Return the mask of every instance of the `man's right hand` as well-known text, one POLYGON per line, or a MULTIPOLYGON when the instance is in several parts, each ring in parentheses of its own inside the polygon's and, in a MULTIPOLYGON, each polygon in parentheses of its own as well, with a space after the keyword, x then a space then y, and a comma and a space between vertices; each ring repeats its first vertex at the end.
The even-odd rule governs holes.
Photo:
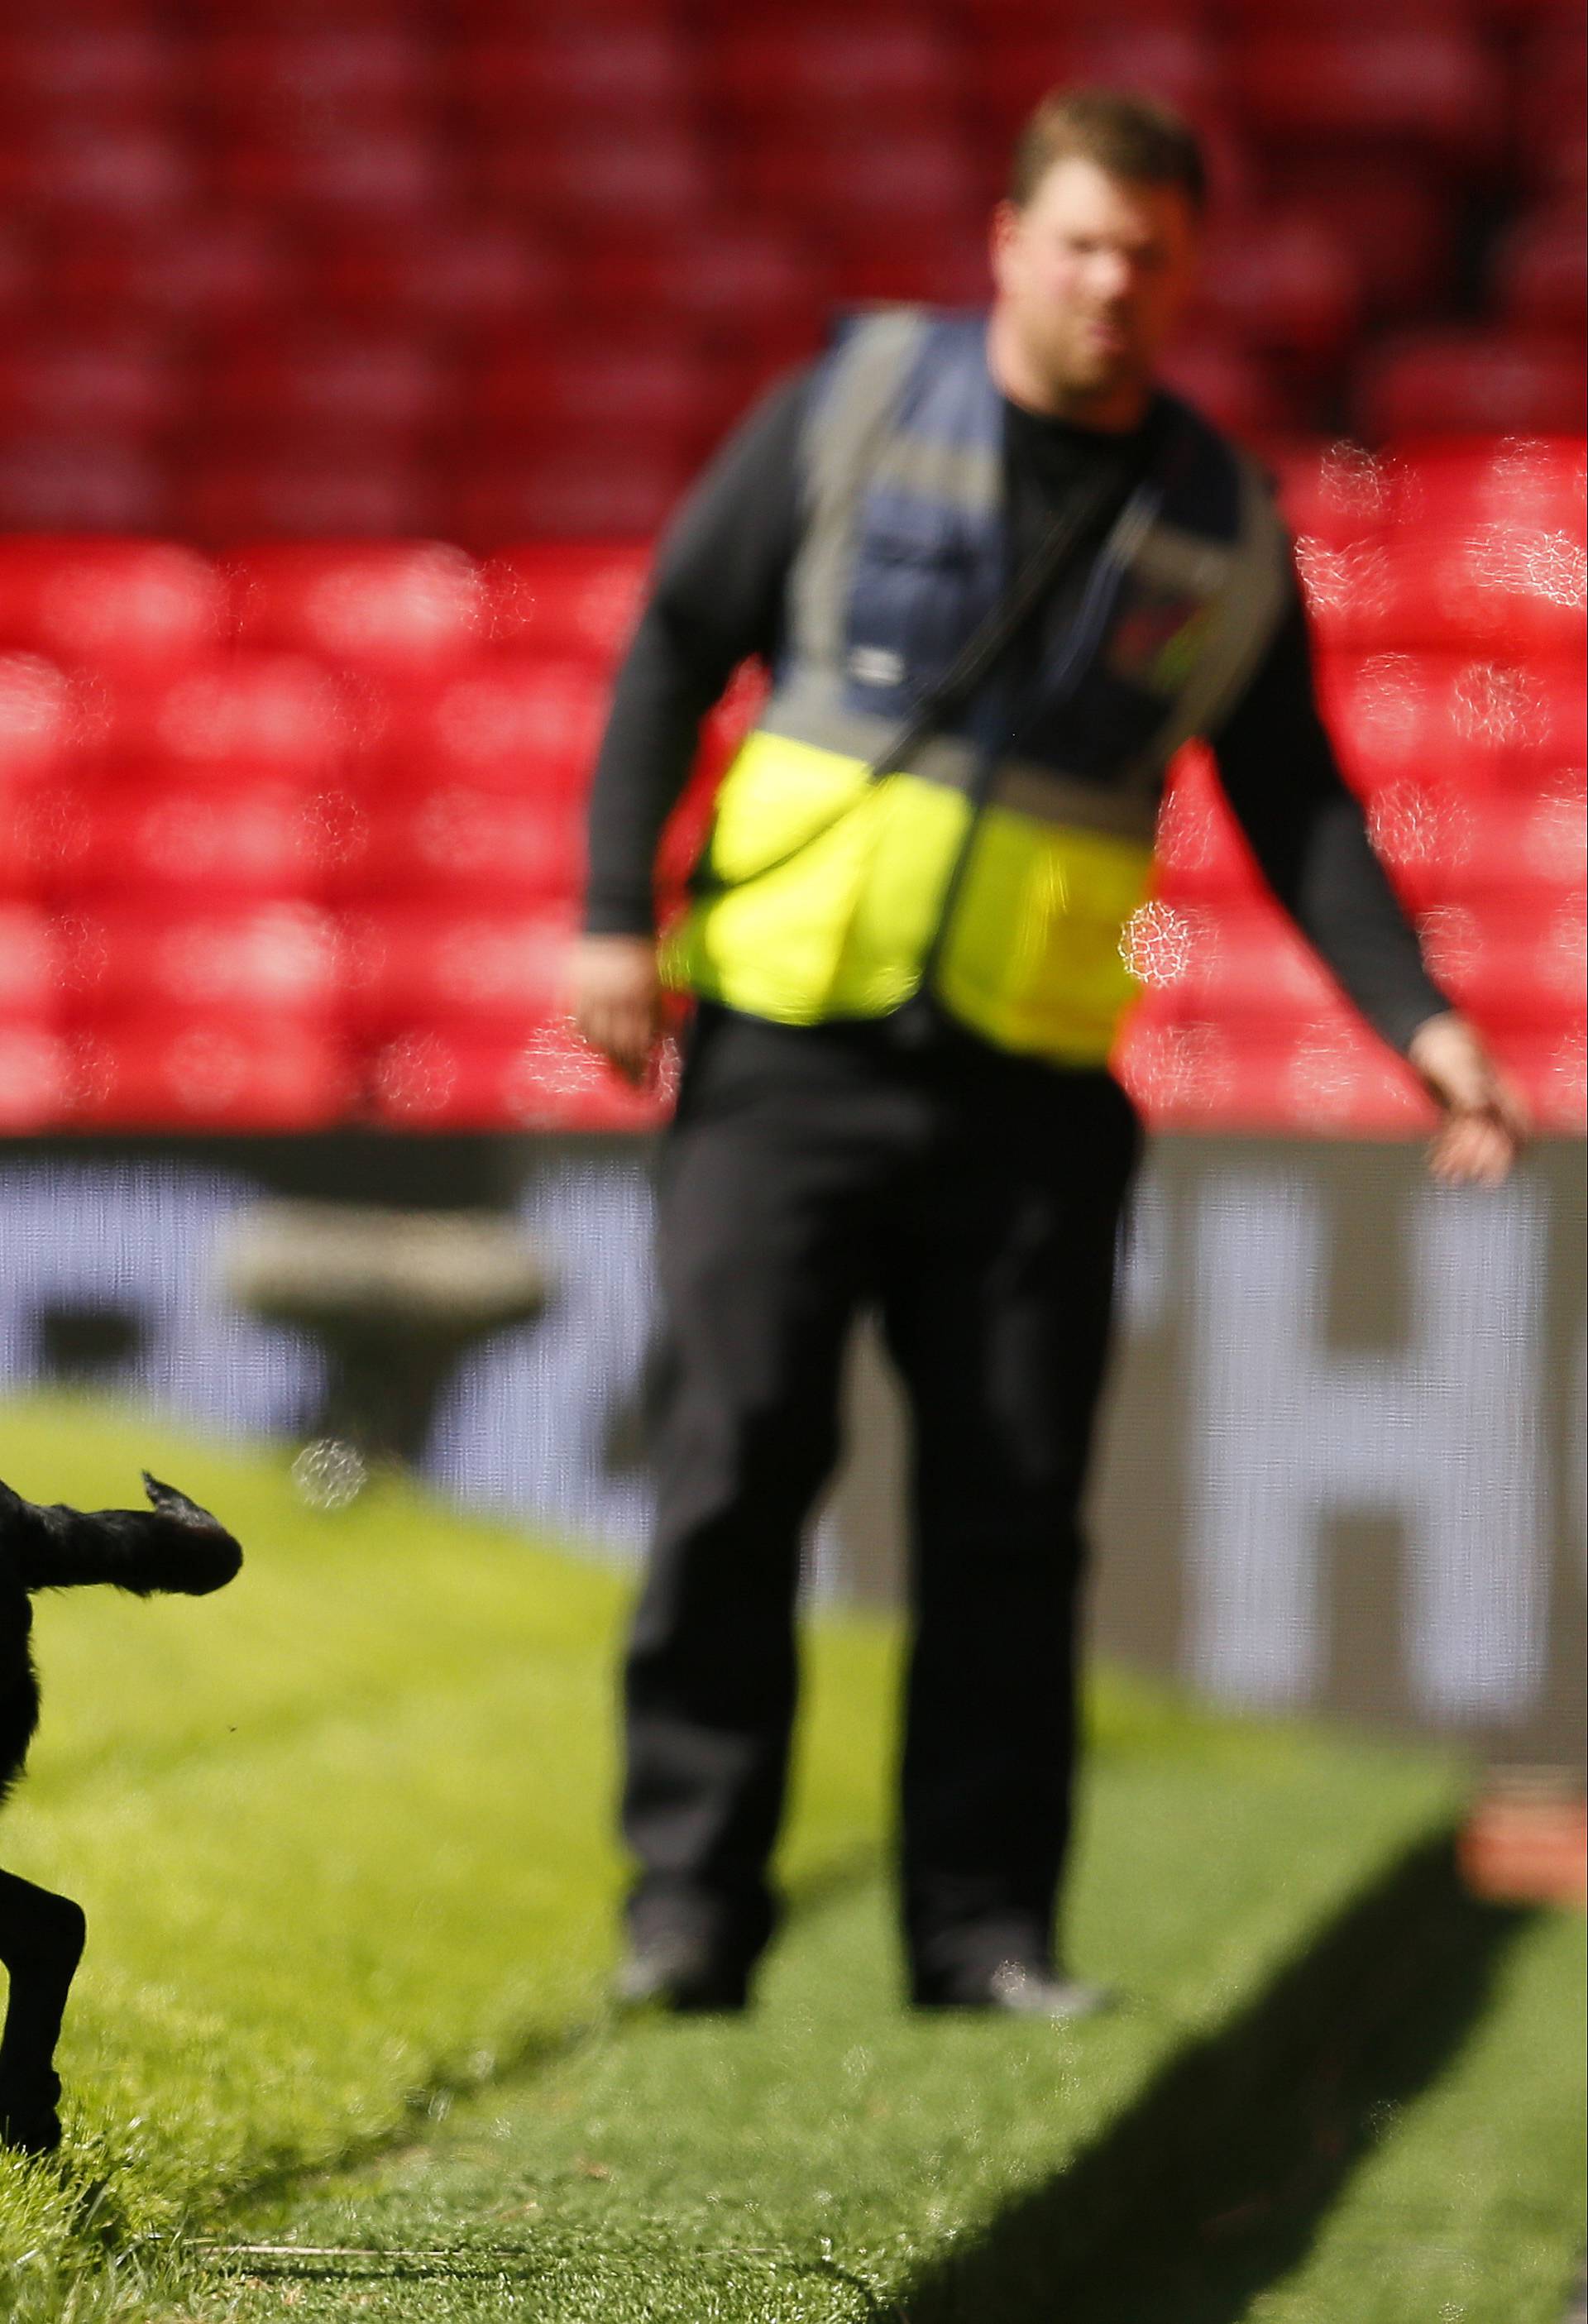
POLYGON ((1526 1146, 1531 1129, 1528 1110, 1518 1091, 1495 1065, 1478 1033, 1461 1013, 1450 1010, 1426 1020, 1410 1039, 1408 1059, 1443 1110, 1445 1119, 1431 1149, 1430 1166, 1435 1176, 1445 1184, 1500 1184, 1526 1146))
POLYGON ((662 996, 653 938, 624 935, 586 935, 577 941, 571 956, 569 993, 571 1011, 577 1033, 632 1084, 642 1083, 663 1027, 662 996))

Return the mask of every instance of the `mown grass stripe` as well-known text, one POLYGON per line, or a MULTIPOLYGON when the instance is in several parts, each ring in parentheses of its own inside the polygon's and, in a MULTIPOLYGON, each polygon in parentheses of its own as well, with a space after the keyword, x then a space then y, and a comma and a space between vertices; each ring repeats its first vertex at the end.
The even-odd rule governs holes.
MULTIPOLYGON (((573 2261, 586 2264, 594 2255, 604 2271, 628 2268, 646 2276, 676 2263, 677 2253, 666 2246, 643 2245, 614 2250, 608 2239, 564 2237, 564 2248, 468 2242, 435 2249, 274 2245, 208 2245, 199 2239, 186 2247, 201 2269, 272 2282, 342 2284, 383 2280, 424 2283, 542 2280, 573 2261)), ((880 2318, 900 2312, 871 2286, 831 2258, 801 2259, 771 2250, 724 2246, 695 2255, 701 2270, 751 2268, 779 2278, 817 2279, 859 2295, 867 2314, 880 2318)))
MULTIPOLYGON (((934 2282, 962 2248, 981 2246, 1010 2210, 1068 2174, 1100 2222, 1113 2216, 1085 2160, 1093 2149, 1125 2152, 1123 2124, 1157 2103, 1169 2063, 1243 2022, 1329 1910, 1364 1913, 1362 1884, 1397 1866, 1439 1819, 1427 1791, 1380 1820, 1371 1852, 1334 1830, 1334 1854, 1283 1913, 1262 1915, 1233 1978, 1229 1933, 1273 1879, 1234 1839, 1241 1803, 1223 1802, 1225 1858, 1210 1865, 1205 1841, 1185 1830, 1159 1868, 1182 1902, 1179 1978, 1111 2021, 1057 2030, 972 2019, 919 2018, 899 2009, 888 1974, 882 1894, 844 1899, 803 1927, 773 1968, 761 2015, 744 2023, 645 2024, 572 2057, 528 2092, 502 2091, 460 2107, 421 2148, 268 2213, 242 2215, 254 2240, 416 2245, 466 2220, 483 2236, 517 2195, 532 2201, 542 2248, 582 2237, 587 2258, 537 2291, 536 2324, 595 2315, 691 2317, 709 2284, 716 2314, 737 2324, 780 2324, 780 2310, 752 2284, 725 2292, 709 2255, 771 2243, 802 2260, 826 2248, 891 2312, 930 2314, 934 2282), (651 2255, 650 2310, 617 2257, 639 2240, 651 2255)), ((1175 1771, 1135 1763, 1100 1773, 1094 1821, 1162 1837, 1182 1790, 1175 1771)), ((1282 1786, 1288 1841, 1325 1850, 1339 1795, 1307 1792, 1294 1774, 1282 1786)), ((983 2280, 973 2264, 958 2314, 1016 2318, 1008 2267, 983 2280)), ((1104 1891, 1117 1957, 1127 1958, 1131 1895, 1104 1891)), ((415 2319, 452 2317, 451 2293, 411 2304, 415 2319)), ((1057 2316, 1045 2251, 1036 2314, 1057 2316)), ((1273 1797, 1245 1811, 1273 1844, 1273 1797)), ((1087 1874, 1094 1915, 1107 1851, 1094 1850, 1087 1874)), ((1134 1960, 1163 1965, 1163 1950, 1139 1938, 1134 1960)), ((230 2314, 263 2317, 245 2297, 230 2314)))

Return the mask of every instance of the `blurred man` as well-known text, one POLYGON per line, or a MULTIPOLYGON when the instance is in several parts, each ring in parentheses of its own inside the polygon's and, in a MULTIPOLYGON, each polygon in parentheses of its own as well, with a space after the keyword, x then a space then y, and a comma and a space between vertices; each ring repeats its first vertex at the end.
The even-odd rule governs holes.
POLYGON ((627 1660, 625 1835, 639 1862, 622 1992, 680 2008, 739 2006, 776 1917, 766 1870, 781 1813, 797 1677, 793 1610, 801 1528, 836 1458, 841 1360, 856 1309, 874 1305, 914 1416, 913 1621, 902 1765, 902 1922, 916 2003, 1074 2015, 1098 1998, 1062 1966, 1054 1938, 1075 1754, 1075 1605, 1084 1554, 1078 1512, 1108 1337, 1117 1224, 1140 1146, 1137 1120, 1105 1065, 1131 988, 1121 938, 1147 887, 1163 770, 1186 738, 1205 735, 1262 872, 1371 1024, 1411 1061, 1446 1111, 1434 1167, 1449 1178, 1498 1178, 1518 1148, 1520 1120, 1475 1038, 1428 978, 1319 723, 1289 549, 1260 473, 1154 377, 1194 281, 1205 177, 1195 139, 1174 116, 1136 99, 1081 91, 1048 99, 1024 131, 992 228, 991 315, 883 310, 854 320, 826 356, 773 392, 721 453, 673 525, 618 687, 594 789, 587 932, 577 958, 575 1010, 585 1037, 630 1075, 643 1072, 660 1025, 651 873, 660 829, 689 770, 701 717, 746 655, 771 669, 769 704, 724 781, 688 913, 665 946, 664 978, 698 999, 660 1194, 664 1340, 656 1543, 627 1660))

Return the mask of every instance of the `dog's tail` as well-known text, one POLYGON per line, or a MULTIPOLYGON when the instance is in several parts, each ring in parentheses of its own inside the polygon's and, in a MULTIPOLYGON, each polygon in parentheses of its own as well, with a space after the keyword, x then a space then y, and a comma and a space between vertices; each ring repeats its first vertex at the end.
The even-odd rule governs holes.
POLYGON ((243 1563, 240 1546, 217 1518, 179 1491, 144 1473, 143 1480, 151 1508, 82 1512, 68 1507, 34 1505, 0 1483, 0 1555, 28 1591, 106 1583, 142 1595, 158 1591, 205 1594, 232 1581, 243 1563))

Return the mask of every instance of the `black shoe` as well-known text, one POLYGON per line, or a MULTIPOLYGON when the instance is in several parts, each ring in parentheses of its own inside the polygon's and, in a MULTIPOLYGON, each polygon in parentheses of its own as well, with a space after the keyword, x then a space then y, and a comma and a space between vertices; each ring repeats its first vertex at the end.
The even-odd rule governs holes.
POLYGON ((1064 1975, 1044 1965, 1009 1959, 986 1970, 961 1970, 951 1976, 917 1978, 912 1992, 912 2003, 919 2008, 971 2010, 1056 2022, 1079 2020, 1112 2007, 1114 1997, 1108 1990, 1064 1975))
POLYGON ((696 1934, 660 1933, 638 1941, 621 1965, 613 1988, 619 2007, 632 2010, 650 2008, 678 2014, 740 2012, 748 2005, 750 1966, 743 1959, 728 1957, 696 1934))

